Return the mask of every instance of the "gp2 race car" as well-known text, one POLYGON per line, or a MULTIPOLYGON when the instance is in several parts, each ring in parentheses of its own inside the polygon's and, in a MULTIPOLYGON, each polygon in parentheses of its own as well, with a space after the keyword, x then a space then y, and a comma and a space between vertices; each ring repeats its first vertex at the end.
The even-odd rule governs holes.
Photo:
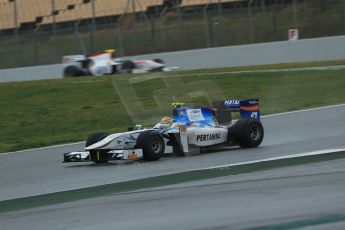
POLYGON ((167 154, 171 148, 174 155, 183 156, 190 153, 198 152, 203 148, 216 148, 220 146, 239 146, 243 148, 251 148, 259 146, 263 140, 264 134, 264 130, 260 120, 259 103, 259 99, 249 99, 245 100, 234 100, 214 102, 210 108, 204 108, 186 107, 179 105, 175 107, 172 112, 172 117, 165 117, 151 129, 142 129, 139 124, 136 129, 121 133, 108 134, 103 132, 94 133, 89 136, 86 142, 85 151, 64 153, 64 162, 75 162, 92 161, 96 163, 102 163, 113 160, 142 159, 149 161, 158 160, 166 154, 167 154), (240 118, 236 121, 232 121, 231 112, 240 112, 240 118))
POLYGON ((166 67, 164 61, 160 59, 146 60, 131 60, 127 59, 113 58, 112 53, 106 52, 104 53, 87 57, 84 55, 72 55, 63 57, 63 62, 64 66, 63 75, 65 77, 92 76, 101 76, 109 74, 124 73, 138 73, 160 71, 171 71, 176 68, 166 67))

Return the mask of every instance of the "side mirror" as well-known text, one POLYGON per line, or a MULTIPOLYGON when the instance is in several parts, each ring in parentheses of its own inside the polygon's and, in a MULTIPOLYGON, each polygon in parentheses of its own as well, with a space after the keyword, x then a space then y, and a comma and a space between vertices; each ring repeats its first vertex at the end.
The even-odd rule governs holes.
POLYGON ((142 125, 137 125, 134 127, 138 130, 141 130, 142 129, 142 125))

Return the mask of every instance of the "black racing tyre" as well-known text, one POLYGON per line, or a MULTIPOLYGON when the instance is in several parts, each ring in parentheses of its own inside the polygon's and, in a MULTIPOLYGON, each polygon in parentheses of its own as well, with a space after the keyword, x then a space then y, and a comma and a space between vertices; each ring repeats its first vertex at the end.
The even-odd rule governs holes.
POLYGON ((161 64, 165 64, 165 63, 162 59, 156 58, 158 59, 153 59, 153 61, 161 64))
POLYGON ((261 122, 255 119, 249 118, 251 119, 246 119, 240 118, 237 122, 235 126, 234 132, 233 134, 235 138, 235 140, 239 145, 240 147, 245 148, 253 148, 258 146, 262 143, 264 136, 264 130, 262 125, 261 122))
POLYGON ((176 156, 185 156, 185 154, 179 144, 178 143, 172 146, 173 148, 173 154, 176 156))
POLYGON ((63 154, 64 158, 64 161, 62 162, 71 162, 70 158, 68 156, 69 153, 65 153, 63 154))
POLYGON ((86 74, 81 71, 78 67, 74 66, 67 66, 65 69, 63 74, 65 78, 72 77, 85 76, 86 74))
POLYGON ((152 130, 141 132, 137 140, 137 142, 136 147, 141 148, 143 151, 143 157, 145 161, 153 161, 158 160, 163 156, 165 149, 165 143, 163 138, 161 134, 156 131, 152 130))
POLYGON ((113 65, 112 68, 112 74, 116 74, 118 71, 118 69, 117 65, 113 65))
MULTIPOLYGON (((90 160, 96 163, 105 163, 108 161, 108 157, 107 150, 90 150, 89 153, 89 160, 90 160)), ((109 135, 110 134, 108 134, 104 132, 98 132, 91 134, 88 138, 85 146, 87 147, 103 139, 109 135)))
POLYGON ((130 60, 127 60, 122 63, 122 67, 121 68, 122 72, 131 73, 134 68, 135 70, 136 66, 134 62, 130 60))

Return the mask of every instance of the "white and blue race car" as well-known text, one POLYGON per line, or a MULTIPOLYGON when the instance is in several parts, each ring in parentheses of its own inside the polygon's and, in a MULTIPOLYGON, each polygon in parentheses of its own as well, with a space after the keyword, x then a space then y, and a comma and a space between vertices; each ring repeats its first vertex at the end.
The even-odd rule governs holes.
POLYGON ((172 111, 172 116, 164 118, 152 128, 148 129, 141 129, 141 126, 137 126, 137 130, 132 130, 121 133, 108 134, 103 132, 98 132, 90 135, 86 142, 85 151, 72 152, 64 154, 64 162, 73 162, 92 161, 98 163, 102 163, 114 160, 141 159, 148 161, 158 160, 166 154, 171 152, 176 155, 181 156, 197 153, 202 149, 216 148, 220 146, 239 146, 243 148, 251 148, 259 146, 262 143, 264 135, 264 130, 260 120, 259 103, 259 99, 248 99, 246 100, 234 100, 214 102, 210 108, 203 108, 187 107, 179 105, 172 111), (240 112, 240 118, 236 121, 232 121, 231 112, 240 112))

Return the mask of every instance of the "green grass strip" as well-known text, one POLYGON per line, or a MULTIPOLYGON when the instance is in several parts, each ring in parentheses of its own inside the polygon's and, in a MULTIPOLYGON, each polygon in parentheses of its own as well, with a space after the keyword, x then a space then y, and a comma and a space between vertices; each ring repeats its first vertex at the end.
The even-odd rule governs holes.
POLYGON ((270 226, 257 227, 246 229, 249 230, 282 230, 299 229, 305 227, 320 225, 325 224, 340 222, 345 221, 345 216, 343 215, 330 215, 328 216, 324 216, 319 218, 302 220, 287 223, 274 225, 270 226))
POLYGON ((207 169, 197 170, 166 175, 147 178, 109 184, 67 191, 59 192, 16 199, 0 201, 0 212, 6 212, 37 207, 56 204, 65 202, 69 202, 91 198, 110 195, 115 193, 126 192, 149 188, 182 183, 226 176, 267 170, 282 167, 333 160, 338 159, 345 158, 345 152, 335 152, 337 153, 332 153, 299 157, 295 158, 274 160, 265 162, 258 162, 249 164, 225 167, 214 169, 207 169))

